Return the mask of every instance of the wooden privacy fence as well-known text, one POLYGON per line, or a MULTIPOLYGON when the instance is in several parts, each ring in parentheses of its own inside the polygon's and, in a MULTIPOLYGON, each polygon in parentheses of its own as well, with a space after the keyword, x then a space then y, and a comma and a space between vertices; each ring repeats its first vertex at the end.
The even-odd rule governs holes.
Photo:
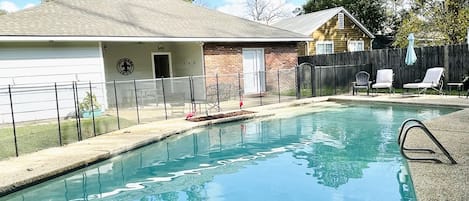
POLYGON ((367 64, 338 65, 330 66, 317 66, 309 65, 309 63, 303 63, 297 67, 297 75, 296 77, 298 85, 297 86, 297 98, 322 96, 342 94, 350 92, 352 82, 355 81, 355 74, 361 71, 371 71, 371 65, 367 64))
MULTIPOLYGON (((299 64, 306 62, 318 66, 371 65, 371 71, 372 79, 375 79, 376 70, 388 68, 392 68, 395 74, 394 80, 394 87, 401 88, 403 83, 413 82, 417 79, 423 79, 425 73, 428 68, 441 66, 445 68, 445 83, 452 82, 460 82, 464 75, 469 75, 469 50, 467 44, 430 47, 422 47, 414 48, 417 57, 417 61, 414 65, 408 66, 405 63, 406 49, 383 49, 370 51, 354 52, 348 52, 332 54, 299 57, 299 64)), ((352 78, 344 77, 337 74, 337 80, 348 80, 352 78)), ((343 75, 350 76, 348 73, 343 75)))

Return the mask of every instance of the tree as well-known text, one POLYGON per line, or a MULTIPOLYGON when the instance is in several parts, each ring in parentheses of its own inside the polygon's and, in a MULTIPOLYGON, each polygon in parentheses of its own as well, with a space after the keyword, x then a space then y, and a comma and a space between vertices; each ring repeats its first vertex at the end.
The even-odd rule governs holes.
POLYGON ((399 29, 396 38, 394 45, 398 47, 405 47, 407 44, 405 40, 408 34, 412 32, 419 38, 424 40, 416 40, 416 45, 434 45, 455 44, 462 43, 465 39, 467 28, 469 25, 469 0, 414 0, 412 3, 412 7, 399 29))
POLYGON ((305 13, 309 13, 340 6, 344 7, 348 11, 369 30, 373 33, 376 33, 383 30, 386 12, 384 5, 385 5, 385 0, 309 0, 302 6, 305 13))
POLYGON ((4 10, 0 9, 0 15, 4 15, 8 13, 4 10))
POLYGON ((408 41, 407 36, 408 38, 409 33, 416 33, 424 26, 424 22, 420 19, 414 13, 410 13, 409 15, 405 17, 399 30, 396 34, 395 39, 393 45, 399 47, 405 47, 408 45, 408 41))
POLYGON ((196 5, 207 7, 208 6, 204 0, 182 0, 184 1, 192 3, 196 5))
POLYGON ((246 4, 247 12, 246 14, 251 20, 267 24, 271 24, 275 20, 286 17, 289 17, 293 15, 293 10, 289 10, 285 6, 285 1, 277 0, 278 1, 268 0, 247 0, 246 4))

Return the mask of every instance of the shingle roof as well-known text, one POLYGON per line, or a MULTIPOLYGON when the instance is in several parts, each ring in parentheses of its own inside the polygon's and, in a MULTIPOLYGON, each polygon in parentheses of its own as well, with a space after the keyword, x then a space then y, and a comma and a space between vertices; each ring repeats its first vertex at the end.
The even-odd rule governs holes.
POLYGON ((303 15, 301 15, 291 18, 285 19, 273 24, 273 26, 305 35, 310 35, 328 21, 336 15, 341 12, 342 12, 347 16, 365 32, 369 37, 374 38, 374 35, 368 30, 345 9, 342 7, 337 7, 335 8, 327 9, 303 15))
POLYGON ((279 38, 297 40, 301 38, 306 39, 305 35, 299 34, 250 21, 198 6, 179 0, 55 0, 26 10, 1 16, 0 41, 6 37, 21 37, 25 36, 34 37, 48 36, 61 37, 143 37, 165 38, 260 38, 279 38))

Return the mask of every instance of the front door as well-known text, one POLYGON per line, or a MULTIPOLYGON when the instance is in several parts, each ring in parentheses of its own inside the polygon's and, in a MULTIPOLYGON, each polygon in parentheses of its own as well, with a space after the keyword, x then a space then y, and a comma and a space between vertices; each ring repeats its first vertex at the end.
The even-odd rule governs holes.
POLYGON ((170 53, 154 53, 153 56, 154 74, 155 78, 165 78, 170 77, 172 76, 171 67, 171 62, 170 53))
POLYGON ((247 94, 260 93, 265 91, 265 79, 264 72, 265 74, 264 55, 264 50, 261 48, 243 48, 243 64, 244 86, 244 93, 247 94))

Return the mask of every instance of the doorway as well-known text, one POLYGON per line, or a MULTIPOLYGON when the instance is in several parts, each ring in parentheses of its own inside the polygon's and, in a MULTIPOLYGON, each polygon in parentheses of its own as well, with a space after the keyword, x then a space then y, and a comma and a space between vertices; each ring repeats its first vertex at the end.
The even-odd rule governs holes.
POLYGON ((244 86, 244 94, 251 94, 265 92, 265 77, 264 75, 265 71, 264 52, 264 48, 243 48, 243 64, 244 86))
POLYGON ((154 78, 165 78, 172 77, 172 72, 171 53, 169 52, 165 52, 161 53, 152 53, 153 66, 154 74, 154 78))

